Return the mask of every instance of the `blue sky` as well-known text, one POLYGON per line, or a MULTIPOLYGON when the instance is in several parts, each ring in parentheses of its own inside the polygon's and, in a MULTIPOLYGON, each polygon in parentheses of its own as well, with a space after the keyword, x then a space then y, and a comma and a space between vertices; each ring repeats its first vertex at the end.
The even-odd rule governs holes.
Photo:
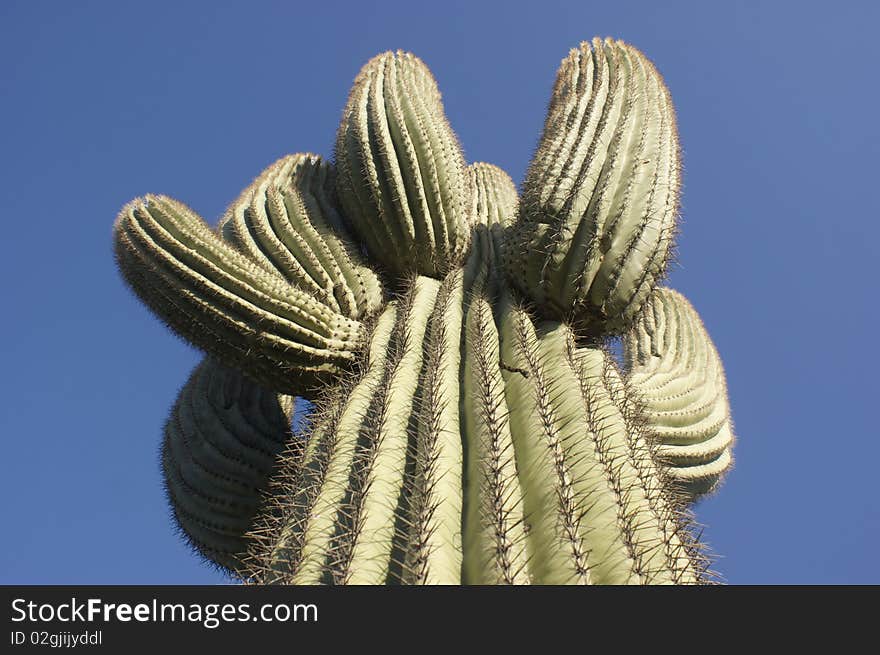
POLYGON ((611 2, 351 2, 55 2, 7 0, 0 5, 0 278, 4 279, 0 435, 5 449, 0 487, 5 524, 0 583, 218 583, 225 579, 193 556, 173 532, 161 487, 158 458, 161 425, 199 355, 167 331, 129 293, 114 269, 110 226, 124 202, 149 192, 171 194, 212 221, 267 164, 290 152, 330 153, 351 80, 370 57, 387 49, 410 49, 432 68, 468 160, 495 162, 520 182, 537 141, 556 68, 570 48, 595 35, 621 37, 646 53, 664 75, 676 106, 684 161, 683 222, 670 284, 687 295, 701 314, 725 362, 738 441, 736 467, 719 493, 696 507, 705 537, 719 557, 714 567, 730 584, 880 583, 876 552, 880 529, 877 351, 878 302, 880 129, 875 40, 880 11, 875 2, 611 2))

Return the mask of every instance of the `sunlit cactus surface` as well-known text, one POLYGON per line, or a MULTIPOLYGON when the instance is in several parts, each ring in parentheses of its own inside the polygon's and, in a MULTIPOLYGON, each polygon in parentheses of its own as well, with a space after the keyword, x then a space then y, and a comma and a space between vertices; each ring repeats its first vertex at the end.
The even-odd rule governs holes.
POLYGON ((305 584, 687 584, 715 582, 706 548, 696 535, 689 507, 695 499, 714 490, 731 464, 733 433, 721 360, 696 311, 682 295, 661 285, 675 234, 681 171, 674 111, 668 91, 654 65, 630 44, 596 38, 572 50, 559 67, 541 139, 519 192, 505 172, 486 163, 468 163, 445 115, 438 86, 427 67, 411 53, 389 52, 370 60, 359 74, 343 111, 332 160, 311 154, 292 154, 272 164, 241 193, 214 229, 178 200, 159 195, 140 197, 123 208, 113 228, 118 269, 139 298, 175 332, 206 354, 182 389, 165 425, 161 457, 167 496, 180 531, 203 556, 247 582, 305 584), (614 357, 613 343, 622 343, 622 363, 614 357))

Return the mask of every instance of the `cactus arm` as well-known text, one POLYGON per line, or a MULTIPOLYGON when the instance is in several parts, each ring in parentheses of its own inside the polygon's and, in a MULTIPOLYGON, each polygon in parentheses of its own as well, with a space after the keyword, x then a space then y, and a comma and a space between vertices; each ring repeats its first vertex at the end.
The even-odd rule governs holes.
POLYGON ((581 70, 576 77, 584 78, 594 71, 597 78, 593 95, 587 103, 562 95, 561 103, 576 101, 576 106, 583 106, 580 126, 571 130, 576 137, 569 148, 558 153, 565 164, 556 176, 545 180, 552 185, 543 194, 549 207, 549 234, 553 237, 548 245, 559 264, 546 272, 545 286, 561 292, 560 307, 574 306, 585 294, 585 287, 596 275, 603 260, 596 256, 609 217, 608 204, 623 174, 619 159, 639 137, 638 126, 632 125, 633 107, 636 103, 634 95, 627 95, 627 85, 632 73, 629 58, 616 58, 614 49, 594 42, 595 63, 580 57, 580 66, 586 65, 587 70, 581 70), (600 154, 603 147, 609 148, 607 160, 600 154), (566 239, 571 239, 571 245, 566 249, 566 239))
POLYGON ((383 75, 375 78, 382 81, 382 100, 386 110, 388 132, 391 148, 384 150, 389 156, 383 161, 390 174, 389 179, 398 184, 397 190, 405 193, 397 207, 404 224, 404 235, 420 252, 419 256, 422 261, 444 256, 447 245, 445 218, 442 213, 433 216, 428 190, 434 161, 424 155, 426 128, 407 97, 407 76, 404 66, 398 66, 395 57, 386 57, 383 62, 384 66, 383 75))
POLYGON ((622 127, 625 132, 638 134, 638 147, 628 149, 626 160, 620 164, 627 181, 626 185, 616 184, 617 189, 626 188, 625 193, 616 195, 609 208, 609 219, 602 232, 612 236, 609 250, 600 266, 590 293, 590 300, 594 306, 603 307, 603 313, 612 316, 623 315, 628 322, 642 304, 634 302, 645 289, 645 279, 651 286, 659 271, 665 264, 669 248, 677 200, 669 197, 669 188, 677 189, 677 144, 671 105, 659 75, 648 60, 630 50, 625 60, 633 69, 634 87, 642 91, 637 96, 634 124, 622 127))
POLYGON ((336 154, 339 196, 352 228, 365 243, 370 254, 394 274, 417 273, 441 279, 451 267, 461 263, 470 237, 470 220, 466 211, 466 201, 470 195, 461 149, 445 117, 436 84, 426 66, 410 53, 388 53, 373 58, 358 75, 347 104, 337 137, 336 154))
MULTIPOLYGON (((468 167, 468 173, 470 174, 474 205, 471 210, 475 225, 497 226, 502 228, 508 226, 514 219, 519 199, 515 185, 506 172, 496 166, 483 162, 477 162, 468 167)), ((500 263, 502 255, 499 242, 495 255, 497 260, 496 265, 500 263)))
POLYGON ((293 410, 293 399, 267 390, 211 358, 207 358, 198 365, 181 391, 166 424, 162 452, 162 460, 167 496, 179 528, 193 547, 219 566, 239 572, 249 545, 246 535, 251 528, 276 458, 290 438, 290 421, 293 410))
MULTIPOLYGON (((327 272, 322 269, 315 252, 302 233, 293 228, 281 192, 295 163, 294 158, 286 158, 270 166, 239 198, 229 209, 217 228, 226 240, 233 244, 252 259, 275 271, 295 286, 308 293, 335 311, 341 310, 332 293, 333 283, 327 272)), ((293 205, 298 200, 301 205, 301 198, 294 198, 293 205)))
POLYGON ((454 133, 446 120, 435 81, 426 66, 413 62, 408 66, 400 68, 399 75, 406 81, 398 86, 399 96, 406 108, 407 126, 414 139, 423 183, 424 200, 433 226, 437 255, 442 271, 448 262, 459 262, 468 245, 470 217, 466 214, 467 185, 468 178, 462 153, 454 133))
POLYGON ((669 96, 654 66, 634 48, 621 42, 595 40, 573 51, 560 67, 540 145, 527 174, 518 219, 508 237, 507 270, 515 284, 549 318, 572 318, 593 334, 618 333, 630 323, 665 266, 674 228, 679 181, 677 135, 669 96))
POLYGON ((732 448, 734 441, 724 371, 719 355, 695 310, 682 295, 670 289, 657 288, 639 320, 624 340, 624 353, 629 373, 628 382, 643 403, 646 427, 657 446, 657 455, 667 466, 667 473, 688 499, 692 500, 715 489, 732 463, 732 448))
POLYGON ((390 192, 385 185, 381 185, 376 163, 370 142, 367 108, 367 95, 362 73, 356 80, 345 109, 346 129, 339 128, 335 149, 335 160, 337 171, 337 193, 349 225, 360 240, 373 252, 385 252, 385 257, 393 261, 404 261, 401 240, 392 234, 392 221, 381 219, 394 213, 390 206, 390 192), (362 221, 355 217, 365 217, 362 221))
MULTIPOLYGON (((309 219, 308 223, 322 241, 336 265, 341 276, 334 275, 335 289, 342 287, 344 293, 354 296, 355 308, 345 315, 359 319, 377 314, 385 304, 383 285, 374 271, 364 261, 353 237, 345 227, 336 198, 336 172, 328 164, 305 169, 308 173, 308 182, 302 184, 311 192, 302 194, 303 209, 309 219)), ((286 202, 291 203, 292 194, 286 197, 286 202)))
POLYGON ((115 243, 118 263, 123 275, 142 300, 183 336, 229 365, 240 367, 261 383, 279 391, 297 392, 314 385, 315 381, 337 375, 351 363, 363 340, 363 329, 360 323, 334 312, 263 266, 246 257, 218 238, 196 214, 180 203, 162 196, 149 196, 126 205, 115 224, 115 243))
POLYGON ((360 319, 377 311, 383 303, 381 284, 375 274, 362 262, 341 224, 333 199, 334 174, 331 166, 317 156, 304 154, 286 156, 269 167, 240 196, 227 211, 218 228, 224 238, 250 257, 276 272, 298 288, 313 295, 331 309, 353 319, 360 319))

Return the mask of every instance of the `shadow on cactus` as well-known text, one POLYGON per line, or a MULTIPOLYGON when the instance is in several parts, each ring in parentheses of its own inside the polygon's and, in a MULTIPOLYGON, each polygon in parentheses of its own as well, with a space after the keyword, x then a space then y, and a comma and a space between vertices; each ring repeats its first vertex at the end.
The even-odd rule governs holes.
POLYGON ((596 39, 571 51, 560 66, 541 140, 519 195, 506 173, 486 163, 467 165, 428 68, 410 53, 385 53, 368 62, 354 83, 336 139, 334 163, 310 154, 289 155, 267 168, 233 203, 215 230, 182 203, 163 196, 145 196, 124 207, 115 224, 115 250, 120 271, 133 290, 169 327, 205 352, 167 420, 162 457, 167 493, 180 529, 203 556, 250 582, 308 584, 676 584, 713 582, 704 547, 693 534, 688 504, 714 489, 731 463, 732 433, 722 363, 696 312, 680 294, 659 286, 669 255, 677 212, 680 171, 675 121, 669 94, 654 66, 639 51, 619 41, 596 39), (305 428, 291 435, 291 416, 298 397, 314 403, 305 428), (619 367, 606 347, 616 336, 623 339, 625 366, 619 367))

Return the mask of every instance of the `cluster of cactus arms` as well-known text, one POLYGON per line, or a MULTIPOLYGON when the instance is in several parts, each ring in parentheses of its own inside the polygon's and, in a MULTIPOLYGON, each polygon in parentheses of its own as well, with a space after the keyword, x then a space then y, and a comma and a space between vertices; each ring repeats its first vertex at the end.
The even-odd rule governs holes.
POLYGON ((678 210, 680 167, 675 118, 667 89, 655 68, 639 51, 621 41, 593 39, 570 51, 558 71, 542 136, 519 193, 507 173, 487 163, 467 164, 443 110, 437 85, 423 62, 407 52, 385 53, 368 62, 356 79, 338 131, 333 162, 311 154, 290 155, 269 166, 233 203, 215 229, 186 206, 165 196, 140 197, 123 208, 114 226, 114 245, 120 271, 133 290, 168 326, 206 354, 182 390, 165 426, 162 461, 168 498, 179 527, 199 553, 247 582, 306 584, 682 584, 714 582, 706 549, 695 534, 690 504, 716 487, 731 462, 733 437, 722 363, 698 316, 683 295, 659 285, 669 258, 678 210), (309 408, 303 427, 293 432, 291 418, 309 408), (614 339, 623 346, 622 363, 613 354, 614 339))

